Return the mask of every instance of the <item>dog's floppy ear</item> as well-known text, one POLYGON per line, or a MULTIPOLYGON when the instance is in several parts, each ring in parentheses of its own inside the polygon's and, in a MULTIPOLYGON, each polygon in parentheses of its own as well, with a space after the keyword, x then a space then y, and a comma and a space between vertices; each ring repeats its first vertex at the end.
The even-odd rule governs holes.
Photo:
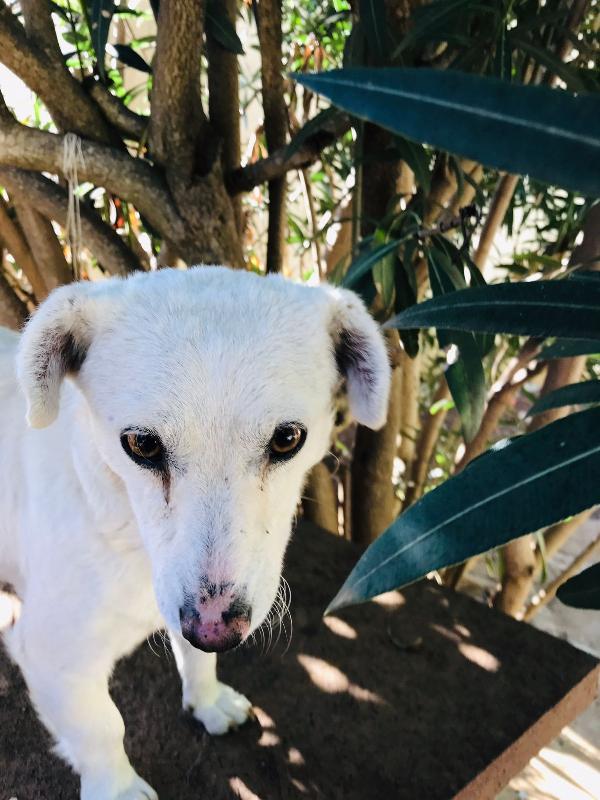
POLYGON ((385 340, 377 324, 372 318, 357 295, 349 290, 326 287, 332 296, 334 309, 331 334, 333 339, 337 364, 340 371, 346 379, 350 412, 359 423, 375 430, 382 427, 386 420, 391 380, 391 369, 385 340))
POLYGON ((83 363, 91 337, 89 320, 86 314, 87 299, 90 285, 82 282, 61 287, 52 292, 31 317, 22 333, 17 360, 17 369, 19 380, 27 401, 27 420, 30 426, 36 428, 46 427, 54 421, 58 413, 60 386, 65 375, 76 373, 83 363))

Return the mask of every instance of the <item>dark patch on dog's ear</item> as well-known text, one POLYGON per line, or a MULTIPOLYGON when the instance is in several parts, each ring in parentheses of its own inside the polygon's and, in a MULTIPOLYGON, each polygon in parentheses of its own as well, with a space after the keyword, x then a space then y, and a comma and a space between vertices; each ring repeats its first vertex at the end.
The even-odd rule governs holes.
POLYGON ((390 385, 391 370, 385 341, 379 328, 357 296, 349 290, 326 288, 334 298, 333 315, 330 328, 336 362, 339 371, 346 380, 346 388, 350 412, 359 423, 376 430, 385 422, 390 385))
POLYGON ((78 373, 87 355, 88 347, 83 342, 77 341, 71 333, 67 333, 64 337, 62 352, 63 363, 65 374, 73 374, 78 373))
POLYGON ((36 360, 36 379, 41 382, 48 382, 49 373, 50 369, 57 369, 61 375, 72 375, 79 371, 85 359, 87 352, 87 347, 81 342, 77 342, 73 335, 68 332, 54 331, 49 334, 47 346, 41 348, 35 356, 36 360))
POLYGON ((369 362, 369 341, 357 331, 342 330, 339 334, 335 349, 336 363, 341 374, 346 378, 351 371, 361 380, 366 390, 373 390, 375 385, 375 376, 373 368, 369 362))
POLYGON ((61 382, 66 375, 77 375, 85 360, 91 338, 90 325, 85 304, 85 297, 88 290, 86 284, 76 284, 55 290, 39 308, 28 323, 22 335, 18 359, 18 371, 20 382, 28 401, 28 421, 32 427, 46 427, 57 417, 61 382))

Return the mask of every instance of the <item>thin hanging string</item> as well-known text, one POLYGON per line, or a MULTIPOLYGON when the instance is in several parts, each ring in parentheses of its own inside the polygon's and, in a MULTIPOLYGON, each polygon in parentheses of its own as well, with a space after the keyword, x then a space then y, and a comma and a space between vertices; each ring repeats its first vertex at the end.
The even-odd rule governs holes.
POLYGON ((80 273, 79 258, 82 241, 80 206, 80 199, 76 191, 78 184, 78 168, 85 166, 82 150, 81 138, 72 132, 64 135, 63 152, 63 172, 68 184, 68 203, 66 233, 71 256, 71 261, 75 280, 81 277, 80 273))

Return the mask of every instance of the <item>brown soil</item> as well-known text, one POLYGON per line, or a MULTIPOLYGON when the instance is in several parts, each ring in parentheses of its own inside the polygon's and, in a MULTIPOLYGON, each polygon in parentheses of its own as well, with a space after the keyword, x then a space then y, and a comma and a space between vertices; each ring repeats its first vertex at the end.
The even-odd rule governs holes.
MULTIPOLYGON (((294 637, 286 653, 283 640, 264 655, 259 647, 244 647, 221 658, 221 677, 249 696, 257 708, 257 719, 224 738, 211 738, 180 707, 180 686, 173 660, 157 639, 156 653, 145 644, 117 668, 111 691, 126 721, 126 746, 136 770, 156 788, 162 800, 220 800, 224 798, 291 800, 295 798, 433 800, 449 800, 594 668, 595 660, 564 643, 426 581, 388 597, 388 604, 373 603, 341 612, 328 626, 321 619, 322 611, 356 560, 356 550, 340 539, 302 524, 291 545, 287 575, 293 594, 294 637)), ((31 708, 20 675, 0 651, 0 800, 77 800, 78 778, 49 751, 50 741, 31 708)))

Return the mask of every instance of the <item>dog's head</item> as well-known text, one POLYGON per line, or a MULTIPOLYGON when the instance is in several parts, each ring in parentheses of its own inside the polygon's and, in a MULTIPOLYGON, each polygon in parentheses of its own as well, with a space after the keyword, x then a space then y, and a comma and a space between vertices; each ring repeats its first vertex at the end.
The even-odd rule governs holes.
POLYGON ((157 600, 168 626, 178 627, 193 645, 206 650, 224 650, 236 645, 261 624, 276 597, 285 549, 306 472, 328 452, 332 427, 334 396, 341 379, 345 378, 351 414, 361 423, 376 429, 385 421, 391 372, 382 335, 358 298, 346 290, 300 286, 276 276, 267 278, 219 267, 202 267, 186 271, 166 270, 122 280, 73 284, 53 292, 29 322, 22 337, 18 366, 21 384, 28 401, 28 421, 34 427, 48 426, 57 417, 62 378, 70 374, 86 400, 85 426, 101 469, 108 469, 123 482, 151 563, 157 600))

